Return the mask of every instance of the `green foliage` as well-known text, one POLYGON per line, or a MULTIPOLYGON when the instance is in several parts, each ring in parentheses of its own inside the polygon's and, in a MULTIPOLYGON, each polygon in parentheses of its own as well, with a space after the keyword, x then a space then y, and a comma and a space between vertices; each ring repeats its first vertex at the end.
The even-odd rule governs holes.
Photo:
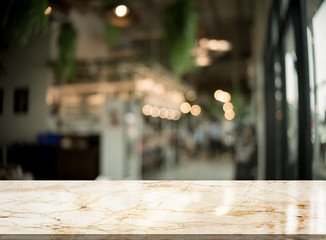
POLYGON ((120 35, 120 29, 121 31, 120 27, 115 26, 108 24, 106 24, 106 37, 109 44, 109 45, 113 46, 114 45, 118 42, 120 35))
POLYGON ((236 114, 236 119, 239 119, 237 120, 242 121, 244 117, 251 114, 251 103, 250 101, 245 99, 245 93, 238 88, 234 88, 231 92, 232 99, 231 100, 232 105, 233 103, 234 110, 236 114))
POLYGON ((173 72, 178 76, 180 76, 186 72, 192 66, 193 60, 192 56, 191 51, 195 44, 197 36, 197 30, 198 22, 197 13, 191 1, 187 0, 179 0, 168 8, 165 13, 166 15, 166 32, 167 44, 170 62, 170 66, 173 72))
POLYGON ((48 24, 48 16, 44 14, 44 12, 48 6, 48 0, 2 0, 0 6, 0 17, 1 31, 5 32, 9 31, 18 42, 22 45, 26 44, 31 34, 39 32, 41 30, 46 31, 48 24))
POLYGON ((60 33, 58 39, 59 54, 57 62, 57 71, 59 75, 60 81, 65 83, 70 81, 73 76, 75 72, 75 56, 76 46, 77 34, 75 30, 71 24, 69 23, 65 23, 63 24, 62 24, 60 33))
POLYGON ((239 88, 235 88, 233 89, 232 89, 230 93, 231 93, 231 102, 233 105, 234 111, 235 111, 238 116, 239 114, 239 113, 242 109, 242 107, 244 103, 243 99, 242 98, 242 93, 240 89, 239 88))

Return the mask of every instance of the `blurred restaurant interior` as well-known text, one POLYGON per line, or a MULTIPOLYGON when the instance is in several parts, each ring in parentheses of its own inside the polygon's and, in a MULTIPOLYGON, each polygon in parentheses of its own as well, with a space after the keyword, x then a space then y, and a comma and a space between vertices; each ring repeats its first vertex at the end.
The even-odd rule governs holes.
POLYGON ((228 180, 299 180, 326 179, 326 56, 326 1, 319 0, 92 0, 3 0, 0 4, 0 146, 0 180, 228 180))

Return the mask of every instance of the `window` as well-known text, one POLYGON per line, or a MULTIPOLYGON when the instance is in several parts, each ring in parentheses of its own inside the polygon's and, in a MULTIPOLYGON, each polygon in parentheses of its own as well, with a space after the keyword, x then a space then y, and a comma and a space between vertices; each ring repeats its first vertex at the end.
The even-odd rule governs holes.
POLYGON ((27 113, 28 109, 28 89, 26 88, 16 88, 14 91, 14 113, 19 114, 23 114, 27 113))
POLYGON ((290 21, 285 35, 285 45, 284 58, 285 68, 286 90, 287 114, 287 137, 288 141, 287 145, 288 151, 288 164, 291 165, 291 169, 296 173, 296 164, 298 157, 298 121, 299 117, 298 110, 298 103, 299 99, 298 88, 297 60, 297 55, 295 50, 296 46, 294 31, 294 27, 292 21, 290 21))
POLYGON ((3 89, 0 89, 0 114, 4 113, 3 112, 3 89))
POLYGON ((325 69, 326 57, 325 53, 326 51, 326 30, 325 26, 326 18, 326 4, 325 0, 321 5, 319 1, 307 1, 308 9, 318 9, 316 12, 308 13, 308 25, 307 34, 310 65, 310 78, 312 89, 311 97, 314 103, 311 107, 311 111, 313 112, 313 137, 314 153, 313 174, 315 179, 326 179, 326 67, 325 69))

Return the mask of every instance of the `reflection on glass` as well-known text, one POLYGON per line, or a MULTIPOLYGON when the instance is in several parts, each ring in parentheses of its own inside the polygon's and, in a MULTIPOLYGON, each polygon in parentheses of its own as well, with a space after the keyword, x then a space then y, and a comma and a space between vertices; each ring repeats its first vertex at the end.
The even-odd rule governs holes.
POLYGON ((276 138, 276 142, 277 146, 276 151, 276 160, 275 158, 276 169, 278 169, 276 173, 277 178, 280 179, 282 178, 282 172, 280 171, 282 168, 282 162, 283 154, 282 156, 283 148, 282 140, 283 136, 283 125, 282 127, 283 119, 283 95, 282 91, 283 85, 281 77, 281 67, 279 55, 275 55, 274 60, 275 61, 274 66, 274 73, 275 95, 275 109, 276 127, 275 125, 276 131, 275 130, 276 138))
POLYGON ((319 178, 326 179, 326 98, 326 70, 325 66, 326 58, 325 51, 326 53, 326 30, 324 24, 326 20, 326 3, 324 2, 320 7, 315 14, 312 19, 313 37, 310 45, 314 48, 315 65, 315 86, 316 102, 313 111, 315 112, 316 122, 315 120, 316 128, 316 134, 314 158, 314 177, 319 178))
POLYGON ((312 122, 311 129, 311 139, 312 143, 316 145, 316 127, 318 124, 318 122, 316 122, 317 118, 317 108, 316 104, 315 85, 315 79, 314 64, 313 43, 313 37, 312 33, 311 26, 308 26, 307 31, 307 37, 308 51, 309 75, 310 95, 310 99, 311 119, 311 124, 312 122))
POLYGON ((308 46, 309 66, 311 94, 312 130, 313 156, 313 175, 314 179, 326 179, 326 103, 325 99, 326 93, 326 71, 325 66, 326 58, 325 54, 326 49, 326 45, 325 41, 326 37, 326 30, 324 26, 326 19, 326 3, 320 4, 323 1, 306 1, 307 7, 308 24, 307 33, 308 46))
POLYGON ((288 163, 293 166, 294 172, 298 156, 298 94, 298 79, 296 65, 297 59, 295 49, 294 28, 292 23, 289 24, 285 38, 285 64, 286 86, 287 114, 287 125, 288 147, 288 163))

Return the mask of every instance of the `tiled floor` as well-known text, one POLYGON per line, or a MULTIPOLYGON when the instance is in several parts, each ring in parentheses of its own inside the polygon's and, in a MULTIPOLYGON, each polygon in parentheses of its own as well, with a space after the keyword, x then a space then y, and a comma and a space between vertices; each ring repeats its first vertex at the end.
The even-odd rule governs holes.
POLYGON ((235 169, 231 154, 226 153, 217 156, 213 159, 206 157, 203 155, 199 157, 186 158, 186 157, 181 158, 179 164, 175 166, 166 167, 154 172, 145 178, 148 180, 230 180, 234 179, 234 173, 235 169))

